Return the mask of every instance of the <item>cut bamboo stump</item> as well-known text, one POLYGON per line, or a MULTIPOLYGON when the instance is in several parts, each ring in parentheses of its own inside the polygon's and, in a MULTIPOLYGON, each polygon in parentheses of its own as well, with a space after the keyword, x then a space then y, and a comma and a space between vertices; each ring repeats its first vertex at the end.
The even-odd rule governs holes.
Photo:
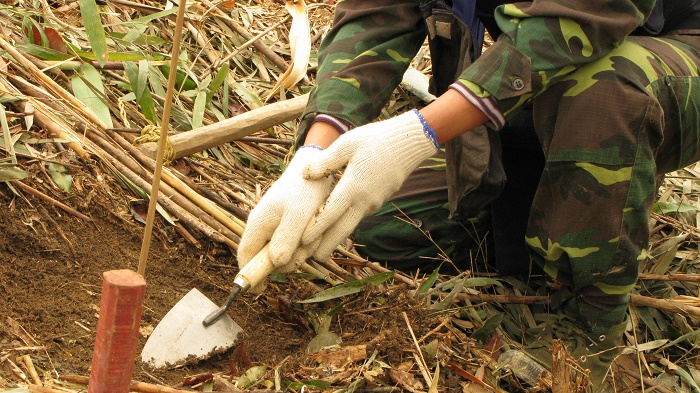
MULTIPOLYGON (((225 143, 229 143, 258 131, 266 129, 300 117, 308 101, 308 93, 294 98, 273 103, 241 114, 226 120, 192 130, 180 133, 169 137, 170 142, 175 152, 175 159, 185 157, 225 143)), ((156 158, 158 144, 154 142, 140 144, 139 149, 151 158, 156 158)))
POLYGON ((128 393, 131 381, 136 352, 143 303, 146 285, 145 280, 142 276, 131 270, 114 270, 103 273, 103 282, 101 302, 91 370, 88 387, 88 393, 128 393))

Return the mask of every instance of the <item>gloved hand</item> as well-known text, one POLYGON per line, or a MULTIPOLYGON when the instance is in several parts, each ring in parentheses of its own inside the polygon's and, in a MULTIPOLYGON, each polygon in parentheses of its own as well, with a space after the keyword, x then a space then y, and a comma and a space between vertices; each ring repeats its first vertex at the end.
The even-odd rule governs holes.
POLYGON ((391 119, 359 127, 342 135, 326 150, 319 157, 304 168, 303 175, 309 181, 317 181, 330 176, 333 172, 346 166, 343 175, 320 211, 305 230, 302 239, 302 244, 309 244, 321 240, 313 255, 316 260, 325 261, 336 247, 348 237, 364 216, 379 208, 384 201, 397 191, 408 176, 420 163, 434 154, 439 147, 434 132, 417 111, 413 110, 391 119))
POLYGON ((302 170, 306 165, 315 161, 322 154, 322 149, 314 146, 304 146, 299 149, 282 175, 267 191, 250 214, 238 250, 238 262, 241 269, 269 242, 269 252, 271 261, 276 267, 275 272, 285 272, 293 270, 313 252, 308 247, 300 249, 300 240, 304 229, 329 195, 332 178, 323 176, 313 180, 303 179, 302 170))

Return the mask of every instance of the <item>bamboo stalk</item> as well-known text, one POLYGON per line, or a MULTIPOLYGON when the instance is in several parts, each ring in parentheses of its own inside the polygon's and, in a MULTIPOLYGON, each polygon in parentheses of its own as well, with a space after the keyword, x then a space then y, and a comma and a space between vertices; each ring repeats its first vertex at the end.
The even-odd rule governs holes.
POLYGON ((213 67, 202 75, 199 79, 202 79, 211 74, 213 69, 217 69, 221 67, 222 64, 229 61, 241 52, 253 44, 258 40, 280 25, 287 21, 292 17, 288 16, 275 24, 269 27, 255 36, 249 39, 244 43, 238 46, 235 50, 228 54, 222 59, 213 67))
MULTIPOLYGON (((237 244, 240 240, 236 234, 232 232, 208 215, 187 199, 167 185, 163 183, 158 198, 160 203, 189 226, 198 230, 215 241, 229 245, 232 249, 237 249, 237 244)), ((118 160, 112 155, 107 154, 106 158, 123 174, 149 194, 151 190, 150 180, 153 175, 140 166, 133 160, 124 159, 124 162, 118 160)), ((100 134, 92 132, 87 134, 92 137, 94 141, 110 152, 118 154, 115 146, 104 140, 100 134)))
MULTIPOLYGON (((239 195, 228 187, 226 186, 222 187, 222 189, 228 195, 232 198, 241 203, 246 205, 251 209, 255 207, 255 202, 248 199, 240 195, 239 195)), ((196 167, 200 168, 205 169, 214 173, 225 179, 234 180, 234 177, 226 173, 220 171, 196 161, 188 160, 188 162, 193 169, 196 167)), ((245 220, 247 220, 247 216, 239 215, 245 220)), ((205 173, 197 171, 197 173, 205 173)))
POLYGON ((36 393, 70 393, 74 392, 77 393, 77 391, 73 390, 60 390, 42 386, 38 385, 29 385, 29 392, 36 393))
POLYGON ((674 281, 689 282, 700 283, 700 274, 686 274, 682 273, 678 274, 665 274, 667 275, 660 274, 640 273, 638 278, 645 280, 651 280, 674 281))
POLYGON ((178 222, 176 222, 174 227, 177 232, 189 243, 193 245, 198 249, 201 249, 202 245, 201 244, 183 225, 178 222))
MULTIPOLYGON (((225 120, 168 137, 175 152, 174 158, 182 158, 222 144, 232 142, 242 137, 247 136, 255 132, 269 128, 297 118, 301 116, 308 101, 309 95, 305 94, 300 96, 266 105, 243 113, 225 120)), ((157 151, 155 142, 142 143, 139 148, 152 159, 157 151)))
MULTIPOLYGON (((34 98, 29 98, 29 102, 35 107, 34 116, 36 121, 47 129, 50 133, 56 137, 71 140, 75 140, 71 136, 71 131, 65 123, 61 122, 49 111, 44 108, 44 104, 33 99, 34 98)), ((73 141, 67 143, 67 146, 77 153, 80 158, 87 160, 90 158, 89 153, 77 142, 73 141)))
MULTIPOLYGON (((166 386, 158 385, 142 382, 136 381, 132 381, 130 385, 130 391, 134 392, 145 393, 186 393, 189 391, 181 390, 177 389, 166 386)), ((64 375, 59 377, 59 379, 69 382, 84 385, 88 384, 89 379, 90 378, 76 375, 64 375)))
POLYGON ((92 221, 91 218, 83 214, 63 203, 23 183, 18 180, 11 180, 10 183, 26 192, 27 192, 71 214, 86 221, 92 221))
POLYGON ((668 313, 673 314, 679 313, 686 316, 700 317, 700 307, 691 306, 668 299, 660 299, 634 294, 630 294, 629 303, 634 306, 645 306, 655 308, 668 313))
MULTIPOLYGON (((4 79, 0 79, 0 83, 7 89, 13 91, 18 91, 33 97, 28 97, 27 101, 34 107, 34 116, 37 122, 46 128, 50 133, 56 137, 71 140, 66 144, 70 148, 83 159, 89 159, 89 155, 81 145, 77 142, 73 136, 72 130, 54 116, 51 111, 46 109, 45 105, 57 111, 64 109, 59 106, 47 96, 48 94, 35 87, 31 87, 29 83, 18 77, 15 77, 11 80, 15 80, 18 86, 4 79), (42 98, 36 98, 32 96, 36 94, 42 98)), ((22 112, 25 108, 17 108, 22 112)), ((19 103, 13 105, 17 107, 19 103)))
POLYGON ((104 130, 108 128, 87 106, 42 72, 20 52, 12 45, 0 37, 0 47, 7 51, 24 69, 60 98, 64 100, 72 106, 77 111, 92 122, 104 130))
POLYGON ((26 375, 13 361, 8 358, 4 361, 9 365, 10 369, 15 376, 19 378, 23 381, 27 381, 27 379, 28 379, 26 375))
MULTIPOLYGON (((227 187, 222 182, 206 173, 200 166, 194 165, 188 160, 189 167, 195 172, 206 180, 214 184, 228 195, 234 195, 234 192, 227 187)), ((216 201, 217 203, 231 211, 237 216, 243 220, 247 220, 249 213, 236 205, 227 202, 222 200, 223 201, 216 201)), ((204 188, 202 186, 202 191, 206 192, 204 188)), ((213 199, 211 195, 209 197, 213 199)), ((237 200, 239 198, 234 198, 237 200)))
POLYGON ((34 383, 35 384, 39 386, 43 386, 43 384, 38 374, 31 358, 29 355, 24 355, 20 357, 18 357, 18 361, 21 360, 25 365, 34 383))
MULTIPOLYGON (((236 235, 232 236, 235 232, 219 236, 215 235, 214 229, 204 227, 200 224, 197 224, 196 215, 192 217, 185 217, 184 210, 180 209, 176 213, 174 205, 169 203, 169 210, 172 211, 185 222, 189 225, 199 230, 204 234, 218 242, 222 242, 234 248, 237 248, 238 237, 236 235)), ((35 113, 38 121, 53 133, 62 136, 60 127, 57 122, 53 121, 47 117, 38 102, 34 104, 37 109, 35 113)), ((78 152, 82 157, 88 156, 84 149, 73 142, 68 145, 78 152), (70 145, 74 144, 78 146, 70 145)), ((235 228, 242 233, 241 227, 229 223, 229 227, 235 228)), ((163 205, 168 204, 161 197, 159 199, 163 205)), ((23 83, 24 90, 29 90, 28 85, 23 83)), ((150 187, 145 188, 142 183, 139 187, 150 190, 150 187)), ((220 228, 216 231, 223 232, 227 232, 220 228)), ((121 163, 125 160, 122 158, 121 163)), ((154 163, 151 168, 155 167, 154 163)), ((182 204, 182 200, 178 201, 182 204)), ((107 148, 107 145, 102 146, 107 148)), ((132 166, 132 170, 135 168, 132 166)))
POLYGON ((218 57, 209 43, 205 35, 201 32, 190 22, 185 22, 185 25, 201 49, 209 60, 209 64, 203 64, 207 68, 211 68, 211 65, 219 63, 219 55, 218 57))
MULTIPOLYGON (((210 201, 198 194, 179 179, 170 173, 167 168, 163 168, 161 176, 165 183, 173 189, 177 190, 204 211, 212 216, 217 221, 234 233, 239 237, 243 232, 243 226, 241 220, 236 221, 222 212, 219 208, 213 205, 210 201)), ((155 169, 155 164, 152 159, 141 153, 118 134, 113 132, 107 132, 120 146, 126 150, 137 160, 143 165, 151 170, 155 169)))

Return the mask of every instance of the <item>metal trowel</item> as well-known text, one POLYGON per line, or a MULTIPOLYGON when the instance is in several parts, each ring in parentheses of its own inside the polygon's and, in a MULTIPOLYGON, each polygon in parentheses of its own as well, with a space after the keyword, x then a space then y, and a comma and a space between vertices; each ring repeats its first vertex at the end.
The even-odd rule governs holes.
POLYGON ((196 362, 226 351, 236 344, 238 335, 243 329, 226 313, 236 296, 259 284, 271 273, 275 266, 270 262, 267 245, 235 276, 232 290, 225 304, 219 307, 195 288, 182 298, 165 316, 150 335, 142 351, 141 358, 144 363, 155 369, 173 367, 196 362))

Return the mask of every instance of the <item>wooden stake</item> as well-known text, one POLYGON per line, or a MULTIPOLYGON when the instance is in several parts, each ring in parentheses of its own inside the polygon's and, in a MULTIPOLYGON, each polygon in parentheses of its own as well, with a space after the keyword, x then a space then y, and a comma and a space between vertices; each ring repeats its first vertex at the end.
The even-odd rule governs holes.
MULTIPOLYGON (((245 136, 297 118, 302 115, 308 101, 309 95, 305 94, 294 98, 273 103, 241 114, 226 120, 174 135, 169 138, 175 153, 175 159, 185 157, 225 143, 231 142, 245 136)), ((144 153, 152 158, 156 158, 157 145, 154 141, 138 146, 144 153)))
POLYGON ((103 274, 103 282, 101 302, 90 377, 88 387, 88 393, 128 393, 131 380, 136 352, 143 302, 145 295, 146 282, 142 276, 130 269, 108 271, 103 274))

